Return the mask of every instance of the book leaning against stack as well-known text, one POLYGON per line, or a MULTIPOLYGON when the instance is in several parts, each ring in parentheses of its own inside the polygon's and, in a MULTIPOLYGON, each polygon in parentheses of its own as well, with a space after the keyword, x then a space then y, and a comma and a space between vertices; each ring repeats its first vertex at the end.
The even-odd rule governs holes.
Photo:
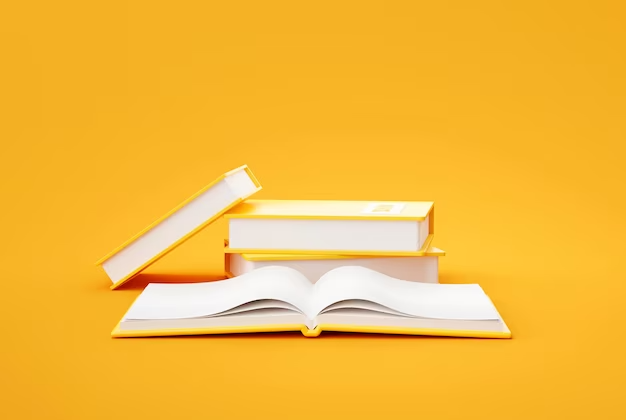
POLYGON ((228 238, 224 240, 224 265, 227 279, 202 283, 148 284, 111 332, 112 337, 134 337, 300 331, 305 337, 316 337, 324 331, 487 338, 511 338, 510 331, 490 299, 478 284, 439 284, 439 258, 446 254, 434 246, 434 203, 430 201, 408 201, 398 202, 307 200, 257 200, 249 198, 263 187, 246 165, 224 174, 97 262, 112 281, 111 289, 117 289, 192 236, 222 217, 228 221, 228 238))

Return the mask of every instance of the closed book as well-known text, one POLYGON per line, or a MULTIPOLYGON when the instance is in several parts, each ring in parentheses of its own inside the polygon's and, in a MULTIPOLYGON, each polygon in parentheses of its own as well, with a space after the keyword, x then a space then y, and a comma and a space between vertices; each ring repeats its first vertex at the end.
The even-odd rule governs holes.
MULTIPOLYGON (((235 277, 252 271, 256 269, 271 266, 289 267, 297 270, 314 283, 327 272, 345 265, 365 267, 389 276, 409 281, 429 283, 439 283, 439 258, 446 255, 444 251, 431 245, 422 256, 406 256, 402 257, 390 256, 365 256, 302 254, 263 254, 225 253, 225 271, 227 277, 235 277)), ((224 241, 226 247, 228 242, 224 241)))
POLYGON ((421 256, 426 254, 434 235, 434 203, 426 201, 387 202, 308 200, 255 200, 251 199, 239 204, 224 214, 228 222, 228 246, 224 252, 232 253, 317 254, 411 256, 421 256))
POLYGON ((102 268, 112 282, 111 289, 115 289, 125 283, 217 219, 227 211, 263 188, 246 164, 222 175, 118 247, 95 264, 102 268))

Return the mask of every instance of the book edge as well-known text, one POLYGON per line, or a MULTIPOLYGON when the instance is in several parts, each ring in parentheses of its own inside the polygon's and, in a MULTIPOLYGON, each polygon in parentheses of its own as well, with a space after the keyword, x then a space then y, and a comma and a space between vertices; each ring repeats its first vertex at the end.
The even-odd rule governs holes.
MULTIPOLYGON (((258 188, 253 193, 253 194, 259 191, 262 187, 247 165, 243 165, 220 175, 211 182, 183 201, 176 206, 120 245, 115 248, 103 257, 96 261, 94 265, 101 265, 115 255, 124 249, 172 215, 223 180, 227 177, 239 171, 244 170, 251 178, 254 184, 258 188)), ((222 215, 232 208, 227 208, 219 214, 222 215)), ((252 194, 251 194, 244 198, 249 198, 252 194)))
MULTIPOLYGON (((234 219, 238 218, 245 219, 289 219, 312 220, 361 220, 406 221, 424 221, 429 216, 434 214, 434 201, 420 201, 423 203, 429 203, 429 207, 424 216, 411 216, 383 215, 377 216, 373 215, 367 216, 347 215, 343 216, 339 215, 277 215, 265 214, 261 215, 238 213, 227 213, 223 216, 227 219, 234 219)), ((249 202, 253 203, 257 201, 332 201, 330 200, 250 200, 249 202)), ((340 202, 357 201, 355 200, 335 200, 340 202)), ((364 203, 370 201, 358 200, 364 203)))
MULTIPOLYGON (((147 268, 171 252, 183 243, 204 229, 222 216, 222 214, 217 214, 180 239, 178 241, 166 248, 160 253, 126 276, 110 286, 111 291, 116 289, 130 280, 147 268)), ((231 208, 243 202, 247 197, 239 198, 226 208, 231 208)), ((259 191, 260 187, 251 194, 249 196, 259 191)))
POLYGON ((238 334, 253 333, 286 332, 301 331, 307 327, 300 324, 283 324, 252 326, 230 327, 191 328, 162 329, 160 330, 120 330, 121 320, 111 332, 111 337, 116 338, 130 338, 179 336, 206 335, 238 334))
POLYGON ((272 254, 299 255, 311 255, 356 256, 388 257, 393 256, 426 256, 429 249, 434 238, 434 234, 429 234, 423 244, 420 250, 416 251, 361 251, 339 250, 305 250, 297 249, 293 250, 285 249, 277 249, 273 250, 249 248, 231 248, 229 245, 224 247, 224 252, 228 254, 261 254, 265 255, 272 254))
POLYGON ((244 334, 279 332, 292 332, 299 331, 307 338, 319 337, 324 331, 331 332, 340 332, 366 334, 401 335, 436 337, 474 338, 489 339, 512 339, 512 334, 502 319, 506 329, 502 332, 490 331, 456 330, 414 328, 380 327, 334 324, 321 324, 312 329, 298 324, 283 324, 256 326, 228 327, 175 329, 152 330, 148 331, 129 330, 125 331, 120 329, 121 320, 111 332, 111 338, 138 338, 201 335, 244 334))

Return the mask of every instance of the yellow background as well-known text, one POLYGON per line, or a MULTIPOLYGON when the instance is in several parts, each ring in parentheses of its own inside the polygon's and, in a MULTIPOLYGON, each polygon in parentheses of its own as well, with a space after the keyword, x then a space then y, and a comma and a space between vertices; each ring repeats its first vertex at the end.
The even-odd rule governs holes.
POLYGON ((0 419, 342 418, 624 418, 625 328, 624 214, 626 79, 624 7, 619 1, 440 2, 96 2, 2 2, 0 9, 1 268, 0 419), (376 200, 435 200, 437 211, 435 245, 448 252, 441 262, 441 282, 478 282, 492 298, 514 334, 514 339, 497 341, 327 334, 316 339, 285 335, 113 340, 108 334, 147 282, 216 279, 222 271, 221 246, 226 230, 223 221, 196 236, 120 291, 109 291, 110 280, 92 264, 220 174, 247 163, 265 188, 254 198, 376 200))

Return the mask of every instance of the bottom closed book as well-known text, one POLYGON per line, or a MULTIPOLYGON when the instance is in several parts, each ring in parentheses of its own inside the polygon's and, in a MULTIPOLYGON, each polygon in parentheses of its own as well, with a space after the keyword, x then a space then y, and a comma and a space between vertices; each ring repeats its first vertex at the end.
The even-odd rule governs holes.
POLYGON ((488 338, 511 338, 511 333, 490 299, 478 284, 459 284, 419 283, 393 278, 364 267, 354 266, 339 267, 325 274, 314 284, 298 271, 288 267, 271 266, 258 269, 234 278, 203 283, 171 284, 149 284, 139 296, 112 332, 112 337, 135 337, 301 331, 306 337, 314 337, 325 331, 488 338))
POLYGON ((443 250, 430 246, 423 256, 358 256, 334 255, 272 254, 253 254, 225 253, 225 261, 226 277, 232 277, 239 276, 259 268, 270 266, 277 266, 290 267, 296 269, 314 283, 328 271, 346 265, 366 267, 391 277, 400 278, 405 280, 429 283, 439 283, 439 258, 446 254, 443 250))

